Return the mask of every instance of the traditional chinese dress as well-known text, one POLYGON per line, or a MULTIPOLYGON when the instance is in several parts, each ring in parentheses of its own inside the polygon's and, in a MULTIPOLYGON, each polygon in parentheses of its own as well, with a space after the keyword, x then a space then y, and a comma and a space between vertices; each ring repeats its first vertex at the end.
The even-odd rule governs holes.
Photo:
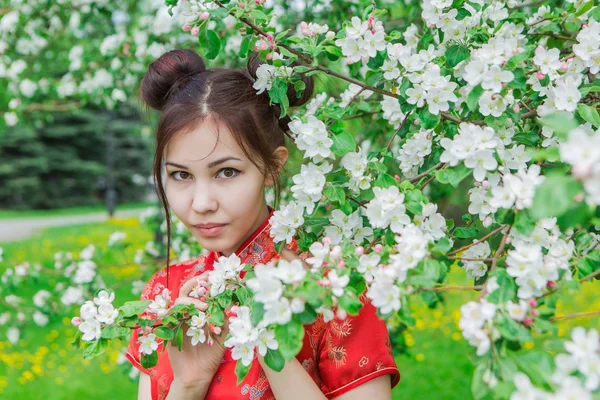
MULTIPOLYGON (((392 388, 400 381, 400 375, 392 354, 388 332, 385 323, 376 316, 376 309, 361 295, 364 305, 357 316, 349 316, 344 320, 334 319, 325 323, 321 314, 313 324, 306 324, 302 350, 296 357, 327 398, 334 398, 380 375, 391 374, 392 388)), ((275 400, 265 374, 256 358, 246 378, 238 385, 234 370, 236 362, 231 356, 231 349, 226 349, 221 365, 215 374, 206 396, 206 400, 227 399, 275 400)), ((155 367, 147 369, 140 364, 138 333, 134 330, 128 348, 127 358, 136 368, 150 376, 152 400, 162 400, 166 398, 174 378, 167 351, 161 352, 162 346, 159 340, 159 360, 155 367)), ((256 264, 279 258, 270 235, 269 219, 274 211, 271 207, 269 216, 236 252, 242 263, 256 264)), ((169 289, 174 298, 183 283, 207 270, 212 270, 213 264, 220 255, 216 252, 211 252, 193 259, 169 266, 169 289)), ((166 268, 153 275, 141 294, 141 300, 153 299, 167 288, 167 273, 166 268)), ((286 247, 297 252, 297 244, 295 240, 286 247)))

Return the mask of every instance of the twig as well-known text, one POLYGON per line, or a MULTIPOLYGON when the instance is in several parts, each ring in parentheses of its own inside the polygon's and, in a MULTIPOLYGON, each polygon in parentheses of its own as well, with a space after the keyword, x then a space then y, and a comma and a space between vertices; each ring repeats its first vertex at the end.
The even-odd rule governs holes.
POLYGON ((34 103, 29 105, 25 108, 24 112, 32 112, 36 111, 53 112, 59 112, 70 111, 78 108, 81 106, 81 102, 72 102, 74 103, 56 104, 44 104, 34 103))
POLYGON ((366 113, 365 113, 347 117, 342 118, 342 120, 350 120, 372 115, 377 114, 380 112, 378 111, 374 111, 366 113))
POLYGON ((412 112, 412 110, 410 110, 405 116, 402 122, 399 127, 395 132, 388 142, 386 148, 389 150, 393 140, 399 132, 405 125, 412 112))
POLYGON ((496 233, 502 230, 506 225, 503 225, 498 228, 497 228, 475 242, 450 252, 446 254, 448 255, 452 255, 460 252, 478 244, 484 241, 496 233))
POLYGON ((423 292, 433 292, 456 291, 461 291, 480 290, 482 289, 482 285, 476 285, 474 286, 444 286, 432 288, 421 288, 417 289, 414 293, 423 292))
MULTIPOLYGON (((581 283, 587 280, 589 280, 595 277, 600 275, 600 269, 594 272, 589 274, 578 280, 579 283, 581 283)), ((554 289, 546 293, 539 297, 542 298, 551 295, 559 291, 559 289, 554 289)))
POLYGON ((600 315, 600 311, 591 311, 593 312, 588 312, 569 314, 561 316, 556 316, 549 319, 550 321, 554 321, 570 319, 600 315))
POLYGON ((435 179, 435 175, 432 175, 428 180, 424 182, 422 186, 420 188, 421 191, 431 182, 435 179))
POLYGON ((577 40, 575 38, 559 35, 553 33, 547 32, 535 32, 533 33, 529 33, 529 35, 536 36, 546 36, 558 39, 564 40, 577 42, 577 40))
POLYGON ((495 270, 497 265, 498 259, 503 252, 505 247, 508 236, 513 225, 508 225, 508 228, 504 234, 502 238, 499 246, 493 257, 491 266, 488 272, 488 277, 485 282, 479 298, 483 298, 487 292, 487 287, 490 274, 495 270))
POLYGON ((414 177, 409 179, 409 182, 413 183, 418 181, 422 178, 429 175, 429 173, 435 170, 442 168, 446 165, 446 163, 440 162, 426 171, 414 177))
POLYGON ((493 257, 487 258, 466 258, 455 256, 449 256, 451 257, 447 257, 447 258, 455 260, 464 261, 479 261, 488 262, 493 260, 493 257))

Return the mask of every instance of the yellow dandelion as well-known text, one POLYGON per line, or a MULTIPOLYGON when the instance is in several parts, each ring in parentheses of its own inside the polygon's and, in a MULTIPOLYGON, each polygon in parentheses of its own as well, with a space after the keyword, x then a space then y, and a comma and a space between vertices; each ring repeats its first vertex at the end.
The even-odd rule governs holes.
POLYGON ((425 358, 424 354, 420 353, 418 354, 417 354, 415 358, 416 358, 417 361, 421 362, 425 360, 425 358))
POLYGON ((419 330, 421 330, 425 328, 425 324, 423 320, 419 319, 417 319, 415 324, 415 328, 419 330))

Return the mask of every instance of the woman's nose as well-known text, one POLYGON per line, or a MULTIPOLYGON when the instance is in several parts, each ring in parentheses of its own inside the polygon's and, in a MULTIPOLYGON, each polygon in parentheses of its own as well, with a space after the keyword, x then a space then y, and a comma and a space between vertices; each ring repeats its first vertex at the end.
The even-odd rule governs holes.
POLYGON ((203 213, 212 212, 216 211, 218 207, 218 203, 216 199, 214 191, 213 191, 205 185, 197 185, 193 195, 192 204, 192 210, 198 213, 203 213))

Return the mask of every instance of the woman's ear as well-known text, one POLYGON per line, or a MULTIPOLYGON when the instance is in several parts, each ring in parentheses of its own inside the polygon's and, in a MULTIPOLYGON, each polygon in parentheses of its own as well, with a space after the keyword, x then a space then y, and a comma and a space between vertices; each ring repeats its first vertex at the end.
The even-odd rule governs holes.
MULTIPOLYGON (((273 151, 273 155, 277 161, 278 166, 277 171, 277 177, 279 177, 288 158, 289 154, 287 148, 284 146, 279 146, 273 151)), ((265 180, 265 186, 268 187, 272 186, 276 183, 272 176, 268 175, 265 180)))

